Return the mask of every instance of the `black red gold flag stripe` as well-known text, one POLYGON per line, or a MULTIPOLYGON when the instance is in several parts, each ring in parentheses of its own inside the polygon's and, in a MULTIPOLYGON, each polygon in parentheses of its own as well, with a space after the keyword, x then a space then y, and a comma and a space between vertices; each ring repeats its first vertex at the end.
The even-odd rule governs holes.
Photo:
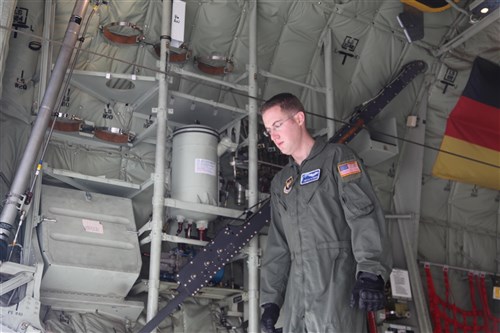
POLYGON ((434 176, 477 185, 488 188, 500 190, 500 66, 478 56, 475 60, 466 86, 456 105, 449 115, 442 143, 432 171, 434 176))

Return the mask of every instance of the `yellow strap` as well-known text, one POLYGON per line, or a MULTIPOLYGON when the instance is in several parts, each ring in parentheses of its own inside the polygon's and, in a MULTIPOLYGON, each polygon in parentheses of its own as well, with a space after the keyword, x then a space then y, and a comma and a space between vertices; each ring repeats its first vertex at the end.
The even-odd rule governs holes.
MULTIPOLYGON (((408 5, 416 8, 424 12, 441 12, 446 10, 451 7, 451 5, 445 1, 432 1, 428 0, 426 1, 419 0, 421 1, 415 0, 401 0, 401 2, 408 5), (427 2, 431 2, 436 3, 431 6, 425 3, 427 2)), ((459 2, 459 0, 455 0, 455 2, 459 2)))

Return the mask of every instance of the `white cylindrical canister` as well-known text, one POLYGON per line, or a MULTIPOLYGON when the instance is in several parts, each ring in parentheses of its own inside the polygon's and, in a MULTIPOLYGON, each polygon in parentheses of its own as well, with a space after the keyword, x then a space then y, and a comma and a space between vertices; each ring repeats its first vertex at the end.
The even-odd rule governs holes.
MULTIPOLYGON (((217 148, 219 140, 219 134, 213 129, 209 127, 200 125, 191 125, 177 128, 173 133, 171 173, 171 197, 179 201, 206 204, 218 206, 218 161, 217 148)), ((216 215, 173 208, 171 210, 171 216, 180 216, 197 221, 210 221, 216 218, 216 215)))

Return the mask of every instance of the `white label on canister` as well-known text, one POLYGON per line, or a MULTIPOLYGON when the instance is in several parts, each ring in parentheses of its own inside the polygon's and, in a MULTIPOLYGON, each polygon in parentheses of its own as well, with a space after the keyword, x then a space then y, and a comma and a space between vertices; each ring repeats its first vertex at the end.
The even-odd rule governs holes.
POLYGON ((210 160, 204 159, 195 159, 195 173, 199 173, 206 174, 214 176, 216 175, 216 163, 210 160))
POLYGON ((97 233, 102 234, 104 233, 103 226, 99 221, 94 220, 82 219, 82 223, 85 230, 87 232, 97 233))

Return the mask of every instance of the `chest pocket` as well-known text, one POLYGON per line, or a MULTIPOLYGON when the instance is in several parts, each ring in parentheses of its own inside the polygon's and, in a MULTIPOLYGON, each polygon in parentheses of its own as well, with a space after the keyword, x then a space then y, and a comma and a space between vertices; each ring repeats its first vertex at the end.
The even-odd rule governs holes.
POLYGON ((303 199, 304 197, 305 202, 310 203, 314 196, 319 190, 323 190, 323 186, 327 186, 327 175, 321 175, 320 179, 318 179, 318 180, 305 185, 300 185, 300 190, 303 194, 303 199))
POLYGON ((347 218, 354 218, 370 214, 373 210, 374 206, 371 200, 363 190, 359 186, 359 185, 353 182, 350 182, 344 185, 342 198, 344 205, 347 209, 345 209, 345 214, 347 218))

